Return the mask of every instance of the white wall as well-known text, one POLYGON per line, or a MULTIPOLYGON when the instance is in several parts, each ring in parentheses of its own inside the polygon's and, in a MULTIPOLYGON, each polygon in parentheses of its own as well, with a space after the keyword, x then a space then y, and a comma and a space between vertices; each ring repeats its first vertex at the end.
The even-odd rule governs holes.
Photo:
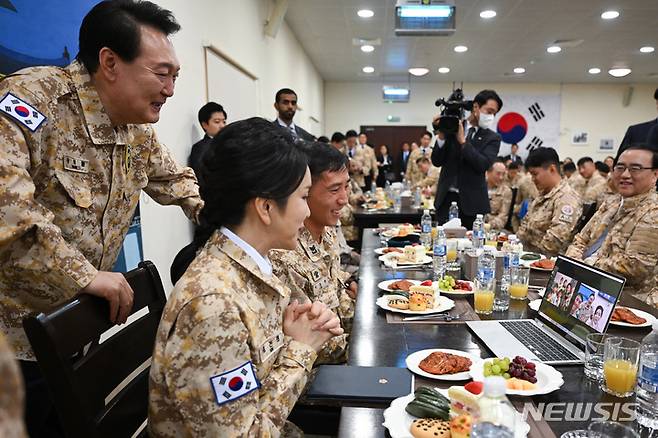
MULTIPOLYGON (((570 156, 575 159, 587 155, 597 159, 603 158, 609 153, 597 151, 601 138, 613 138, 616 151, 628 125, 646 121, 656 117, 656 107, 653 95, 656 85, 650 84, 636 84, 630 105, 623 108, 622 101, 628 85, 553 84, 507 83, 484 84, 464 84, 465 93, 470 96, 485 88, 494 88, 505 101, 505 94, 561 94, 559 153, 561 157, 570 156), (571 134, 575 131, 588 131, 589 143, 585 146, 571 146, 571 134)), ((381 82, 325 82, 325 94, 326 134, 357 128, 361 125, 429 125, 433 114, 439 112, 433 102, 440 97, 447 97, 452 89, 452 83, 412 83, 409 103, 383 103, 381 82), (386 120, 388 115, 400 116, 400 122, 391 123, 386 120)))
MULTIPOLYGON (((271 0, 155 0, 159 5, 172 10, 183 29, 172 37, 182 68, 174 95, 163 108, 161 118, 155 127, 161 141, 168 147, 179 162, 185 164, 192 144, 202 137, 202 133, 197 121, 197 111, 205 102, 205 89, 204 44, 212 44, 259 78, 260 94, 258 115, 273 120, 276 113, 272 106, 275 92, 282 87, 291 87, 299 94, 299 103, 303 110, 298 113, 294 121, 318 135, 324 129, 324 83, 317 71, 284 21, 276 38, 265 37, 262 30, 271 6, 271 0), (320 124, 310 124, 310 116, 320 120, 320 124)), ((191 225, 178 207, 162 207, 143 194, 142 199, 142 229, 145 258, 154 262, 158 268, 166 289, 170 290, 169 267, 176 253, 191 240, 191 225)), ((231 106, 226 108, 231 122, 231 106)))

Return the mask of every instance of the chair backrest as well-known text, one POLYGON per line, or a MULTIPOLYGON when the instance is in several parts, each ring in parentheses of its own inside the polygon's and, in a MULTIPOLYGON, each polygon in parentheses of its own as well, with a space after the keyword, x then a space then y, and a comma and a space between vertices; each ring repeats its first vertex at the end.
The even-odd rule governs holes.
POLYGON ((514 210, 518 189, 517 187, 513 187, 511 188, 512 194, 511 202, 507 217, 507 220, 504 228, 508 230, 513 230, 512 223, 513 212, 514 210))
POLYGON ((82 294, 62 304, 46 314, 31 315, 23 321, 25 330, 49 389, 65 432, 68 437, 102 438, 130 438, 146 420, 148 405, 148 378, 151 358, 158 326, 166 300, 160 277, 152 262, 140 262, 139 267, 124 275, 135 293, 132 314, 148 306, 149 313, 144 315, 99 344, 100 335, 115 325, 108 320, 109 306, 107 301, 98 297, 82 294), (115 393, 111 399, 105 401, 111 393, 115 393))
POLYGON ((584 204, 581 216, 578 221, 575 228, 575 234, 579 233, 585 226, 593 216, 597 209, 597 202, 592 203, 584 204))

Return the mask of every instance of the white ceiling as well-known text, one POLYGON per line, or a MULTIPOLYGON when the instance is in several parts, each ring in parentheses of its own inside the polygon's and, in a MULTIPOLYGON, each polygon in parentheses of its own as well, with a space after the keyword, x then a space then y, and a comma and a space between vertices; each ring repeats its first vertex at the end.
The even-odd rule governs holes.
POLYGON ((409 67, 428 67, 431 73, 421 78, 413 77, 413 81, 515 82, 621 83, 638 82, 658 83, 658 50, 648 54, 640 53, 639 48, 646 45, 658 48, 658 0, 456 0, 456 32, 450 37, 397 37, 394 33, 395 0, 290 0, 286 20, 324 79, 328 81, 381 81, 383 77, 406 75, 409 67), (545 50, 555 40, 584 39, 578 47, 563 49, 561 53, 549 54, 545 50), (371 53, 364 53, 352 43, 353 38, 373 39, 380 38, 382 44, 371 53), (616 66, 632 67, 632 73, 624 78, 614 78, 606 72, 616 66), (619 10, 620 16, 613 20, 602 20, 600 14, 607 9, 619 10), (357 11, 364 8, 371 9, 376 15, 365 20, 357 16, 357 11), (498 16, 489 20, 480 18, 479 13, 486 9, 494 9, 498 16), (466 45, 470 49, 465 53, 455 53, 452 48, 457 45, 466 45), (518 66, 527 68, 524 75, 513 75, 512 69, 518 66), (367 65, 374 66, 375 74, 367 75, 360 70, 367 65), (591 67, 600 67, 603 73, 591 76, 587 71, 591 67), (448 66, 451 70, 447 75, 436 71, 441 66, 448 66))

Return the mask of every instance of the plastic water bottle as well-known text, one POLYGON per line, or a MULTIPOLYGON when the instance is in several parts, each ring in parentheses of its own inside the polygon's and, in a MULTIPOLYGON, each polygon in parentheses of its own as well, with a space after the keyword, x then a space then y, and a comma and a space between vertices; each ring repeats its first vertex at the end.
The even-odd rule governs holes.
POLYGON ((500 376, 492 376, 485 378, 483 395, 479 402, 479 413, 476 417, 470 435, 471 438, 514 438, 514 433, 516 426, 517 416, 517 412, 505 396, 506 392, 506 386, 505 379, 500 376))
POLYGON ((458 202, 452 201, 449 210, 449 216, 448 214, 449 220, 459 218, 459 209, 457 203, 458 202))
POLYGON ((653 329, 651 333, 644 338, 641 345, 640 358, 640 367, 638 375, 638 382, 636 390, 636 419, 638 423, 651 429, 658 429, 658 320, 653 322, 653 329))
POLYGON ((421 243, 428 249, 432 249, 432 238, 431 234, 432 228, 432 218, 430 214, 429 210, 425 209, 421 218, 421 243))
POLYGON ((422 198, 421 194, 421 190, 420 187, 418 187, 415 189, 414 200, 414 204, 418 209, 421 205, 422 198))
POLYGON ((447 258, 447 241, 444 229, 442 226, 438 226, 437 233, 433 246, 433 281, 437 281, 444 277, 446 268, 447 258))
POLYGON ((472 238, 473 248, 477 250, 484 246, 485 236, 483 215, 479 213, 473 223, 472 238))
POLYGON ((401 194, 399 190, 395 189, 393 189, 393 193, 394 209, 398 213, 401 209, 401 194))
POLYGON ((523 250, 523 246, 517 239, 516 235, 509 235, 508 239, 510 247, 509 258, 509 265, 511 269, 519 268, 520 263, 520 256, 523 250))
POLYGON ((372 181, 371 183, 371 187, 370 189, 373 196, 375 195, 377 186, 375 181, 372 181))
POLYGON ((491 280, 495 278, 495 267, 496 263, 495 259, 494 248, 489 246, 485 246, 483 251, 478 258, 478 272, 477 277, 482 281, 486 281, 491 280))
POLYGON ((502 247, 503 257, 503 270, 501 275, 499 287, 496 288, 494 297, 493 310, 502 311, 509 309, 510 296, 509 289, 511 282, 511 274, 512 270, 510 266, 510 261, 512 249, 509 242, 505 242, 502 247))

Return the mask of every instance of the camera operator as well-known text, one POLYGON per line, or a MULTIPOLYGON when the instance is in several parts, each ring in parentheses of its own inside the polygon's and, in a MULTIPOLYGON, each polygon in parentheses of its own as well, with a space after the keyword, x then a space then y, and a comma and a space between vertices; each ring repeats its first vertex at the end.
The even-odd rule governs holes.
POLYGON ((437 141, 431 156, 432 164, 443 169, 438 183, 435 205, 438 223, 447 222, 449 207, 453 201, 457 201, 461 222, 467 229, 471 229, 476 215, 490 213, 490 208, 485 173, 495 160, 499 152, 501 137, 491 129, 494 125, 494 117, 503 106, 503 102, 494 90, 484 90, 476 95, 471 105, 469 101, 457 102, 463 100, 463 96, 458 88, 449 98, 449 102, 437 101, 437 105, 442 104, 445 108, 441 115, 434 118, 433 123, 437 137, 437 141), (463 108, 472 110, 464 127, 463 108), (456 116, 455 107, 459 111, 456 116))

